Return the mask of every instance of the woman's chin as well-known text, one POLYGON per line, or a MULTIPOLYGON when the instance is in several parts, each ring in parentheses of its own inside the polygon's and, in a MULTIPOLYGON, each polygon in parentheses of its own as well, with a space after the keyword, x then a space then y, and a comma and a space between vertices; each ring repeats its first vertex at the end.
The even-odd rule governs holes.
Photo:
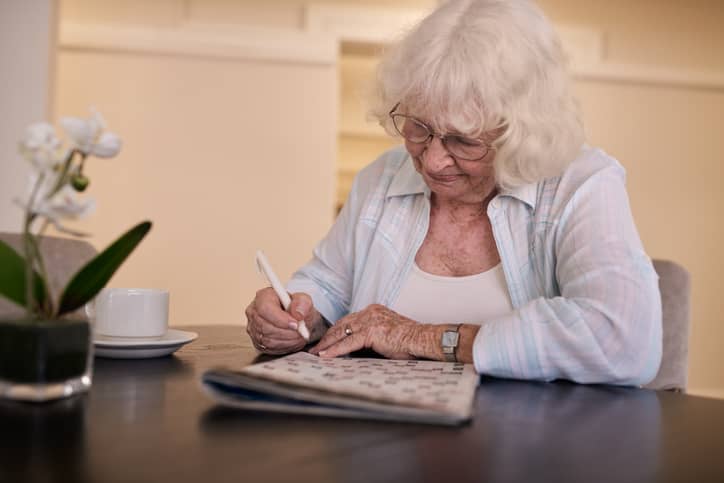
POLYGON ((429 182, 428 186, 431 192, 435 194, 438 198, 454 200, 455 199, 464 198, 468 193, 466 189, 458 183, 451 183, 429 182))

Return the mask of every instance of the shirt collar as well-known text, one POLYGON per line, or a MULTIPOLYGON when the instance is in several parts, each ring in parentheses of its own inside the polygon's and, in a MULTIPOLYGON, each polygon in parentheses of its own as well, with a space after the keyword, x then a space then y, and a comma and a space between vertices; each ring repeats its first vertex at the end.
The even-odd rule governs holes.
POLYGON ((408 153, 402 163, 398 171, 393 178, 388 191, 386 197, 401 196, 423 193, 428 199, 430 196, 430 191, 423 178, 415 169, 412 160, 408 153))
MULTIPOLYGON (((408 154, 393 178, 388 191, 385 197, 401 196, 423 193, 428 199, 430 196, 430 190, 419 173, 414 168, 413 162, 408 154)), ((501 189, 499 196, 505 196, 514 198, 525 203, 534 209, 536 205, 537 189, 537 183, 532 183, 510 190, 505 190, 501 189)))
POLYGON ((514 198, 525 203, 533 209, 536 207, 537 195, 537 183, 531 183, 511 190, 500 189, 500 196, 505 196, 514 198))

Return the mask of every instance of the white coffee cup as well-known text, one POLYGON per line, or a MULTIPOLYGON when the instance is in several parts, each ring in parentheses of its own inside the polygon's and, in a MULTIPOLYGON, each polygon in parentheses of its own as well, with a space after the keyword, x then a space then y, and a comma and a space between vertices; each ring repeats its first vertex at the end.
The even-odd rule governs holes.
POLYGON ((105 288, 97 295, 93 303, 86 306, 86 312, 94 321, 95 331, 98 335, 110 337, 135 338, 160 338, 167 332, 168 324, 169 291, 160 289, 132 288, 105 288))

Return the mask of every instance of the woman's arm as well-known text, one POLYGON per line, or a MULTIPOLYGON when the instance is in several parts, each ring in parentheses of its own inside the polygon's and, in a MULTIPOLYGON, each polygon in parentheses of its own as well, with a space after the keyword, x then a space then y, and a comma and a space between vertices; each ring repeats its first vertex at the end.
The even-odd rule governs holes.
MULTIPOLYGON (((373 304, 360 311, 350 314, 344 317, 328 330, 322 339, 310 352, 325 357, 335 357, 348 354, 357 350, 368 348, 388 358, 397 359, 413 359, 418 358, 441 361, 445 360, 441 344, 443 332, 453 326, 448 324, 421 324, 379 304, 373 304)), ((458 362, 473 363, 473 342, 480 327, 472 324, 460 325, 458 346, 455 354, 458 362)))
POLYGON ((484 323, 475 338, 473 353, 477 372, 503 377, 550 380, 560 378, 587 383, 643 384, 655 377, 660 363, 662 348, 661 305, 657 276, 650 260, 644 251, 634 224, 624 185, 624 172, 618 165, 611 165, 595 173, 578 187, 556 216, 557 227, 548 236, 554 236, 555 277, 561 296, 535 298, 508 315, 484 323))
MULTIPOLYGON (((411 347, 411 351, 415 358, 419 358, 432 360, 443 361, 447 360, 443 352, 441 343, 444 332, 452 328, 455 324, 419 324, 416 330, 416 342, 411 347)), ((480 325, 470 324, 462 324, 458 330, 459 336, 457 348, 455 352, 456 361, 471 364, 474 362, 473 355, 473 349, 474 341, 480 328, 480 325)))

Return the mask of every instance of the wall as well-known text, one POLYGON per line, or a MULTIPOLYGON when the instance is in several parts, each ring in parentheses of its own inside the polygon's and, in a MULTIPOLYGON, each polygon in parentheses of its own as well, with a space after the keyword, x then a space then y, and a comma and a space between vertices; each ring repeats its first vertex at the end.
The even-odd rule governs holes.
MULTIPOLYGON (((92 104, 102 112, 110 128, 125 140, 121 156, 112 160, 91 159, 86 168, 92 183, 87 191, 98 200, 98 212, 80 226, 93 234, 92 243, 102 248, 130 226, 147 217, 155 223, 151 233, 113 279, 110 285, 163 287, 171 290, 171 325, 238 323, 246 320, 242 313, 257 289, 265 285, 254 264, 255 250, 263 248, 283 280, 311 256, 311 249, 333 220, 334 166, 336 151, 336 43, 326 38, 266 29, 206 29, 200 25, 168 26, 118 23, 114 26, 64 17, 58 61, 56 115, 85 115, 92 104)), ((164 12, 151 10, 151 14, 166 18, 164 12)), ((169 2, 169 16, 175 11, 169 2)))
POLYGON ((20 232, 22 220, 22 211, 10 201, 14 198, 24 196, 27 185, 25 180, 30 166, 18 154, 18 143, 30 123, 48 120, 52 88, 55 38, 56 6, 54 0, 39 0, 32 2, 21 0, 4 0, 0 5, 0 89, 0 185, 0 231, 20 232))

